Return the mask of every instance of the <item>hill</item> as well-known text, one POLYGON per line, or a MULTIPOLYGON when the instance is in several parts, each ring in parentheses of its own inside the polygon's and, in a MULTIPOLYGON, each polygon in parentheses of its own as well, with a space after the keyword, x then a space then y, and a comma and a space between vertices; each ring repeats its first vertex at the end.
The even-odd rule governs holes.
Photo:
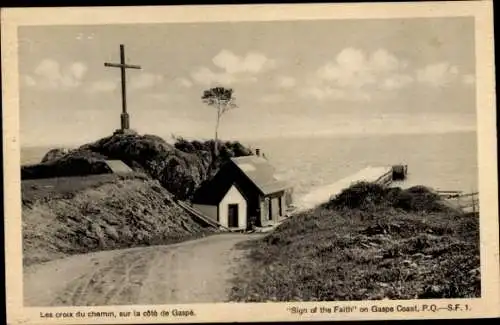
POLYGON ((57 178, 22 181, 23 206, 22 213, 23 235, 23 260, 25 266, 83 253, 122 248, 160 244, 168 244, 206 235, 214 231, 211 229, 205 229, 182 210, 175 202, 171 194, 156 181, 146 176, 138 174, 123 176, 107 174, 82 177, 57 178))
POLYGON ((374 184, 359 183, 343 191, 329 202, 317 208, 292 217, 263 239, 252 243, 250 262, 241 269, 232 291, 232 300, 256 302, 273 301, 336 301, 390 299, 444 298, 468 298, 480 296, 479 229, 478 218, 451 209, 429 190, 420 186, 406 190, 385 188, 374 184))
POLYGON ((135 171, 144 173, 159 181, 165 188, 177 198, 182 199, 189 199, 202 182, 213 176, 220 166, 231 157, 253 154, 251 150, 245 147, 238 142, 225 142, 219 141, 220 153, 216 157, 213 152, 214 141, 188 141, 178 137, 174 145, 169 144, 163 139, 154 135, 140 135, 131 132, 123 134, 118 133, 69 151, 61 150, 52 150, 47 153, 40 163, 21 167, 21 176, 22 180, 57 177, 78 176, 109 173, 110 171, 104 161, 110 159, 123 161, 135 171))
POLYGON ((23 245, 25 265, 43 262, 75 254, 120 248, 171 243, 212 233, 215 229, 206 229, 182 209, 175 200, 188 200, 200 185, 214 175, 220 166, 231 157, 252 154, 251 150, 236 142, 219 142, 220 155, 213 155, 214 141, 188 141, 179 138, 173 146, 155 135, 141 135, 129 132, 124 134, 118 133, 72 150, 53 149, 46 154, 40 163, 21 167, 22 183, 23 245), (134 173, 126 175, 112 174, 105 160, 122 160, 133 169, 134 173))

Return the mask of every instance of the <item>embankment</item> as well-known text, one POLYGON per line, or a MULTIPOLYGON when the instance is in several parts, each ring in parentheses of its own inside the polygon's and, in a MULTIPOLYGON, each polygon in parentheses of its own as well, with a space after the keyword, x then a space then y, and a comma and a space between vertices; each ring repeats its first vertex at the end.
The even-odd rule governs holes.
POLYGON ((50 150, 40 163, 21 167, 22 184, 23 244, 25 265, 43 262, 76 254, 146 245, 167 244, 201 236, 214 230, 204 228, 176 203, 176 199, 188 200, 202 183, 210 178, 226 160, 232 157, 252 154, 251 150, 236 142, 219 142, 218 156, 214 154, 214 141, 188 141, 178 137, 173 145, 154 135, 140 135, 133 132, 117 133, 72 150, 50 150), (114 175, 105 160, 123 160, 135 173, 124 176, 114 175))
POLYGON ((172 243, 203 236, 214 231, 204 228, 183 211, 175 202, 172 195, 157 181, 143 175, 137 174, 122 176, 111 174, 80 177, 27 180, 22 182, 22 193, 23 205, 22 209, 23 237, 23 261, 25 266, 83 253, 121 248, 172 243))
POLYGON ((144 173, 159 181, 165 188, 177 198, 182 199, 189 199, 200 185, 215 174, 220 166, 232 157, 249 155, 253 152, 238 142, 227 142, 219 141, 218 155, 214 154, 214 141, 188 141, 177 137, 175 144, 170 144, 160 137, 153 135, 141 135, 131 132, 123 134, 118 133, 81 146, 72 150, 50 150, 40 163, 21 167, 21 176, 22 180, 58 177, 79 176, 110 173, 111 171, 104 161, 109 160, 121 160, 135 171, 144 173))
POLYGON ((231 296, 232 301, 264 302, 269 301, 337 301, 391 299, 458 298, 480 297, 479 228, 479 219, 446 207, 435 194, 424 187, 415 187, 407 190, 391 189, 368 183, 359 183, 343 191, 328 203, 314 209, 292 217, 281 225, 272 233, 252 244, 249 263, 241 267, 239 275, 234 284, 231 296))

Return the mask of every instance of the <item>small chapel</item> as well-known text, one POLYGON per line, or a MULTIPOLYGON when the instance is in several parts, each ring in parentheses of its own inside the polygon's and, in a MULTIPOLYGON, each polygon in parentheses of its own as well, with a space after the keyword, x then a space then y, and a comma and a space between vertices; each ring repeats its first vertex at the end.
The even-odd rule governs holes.
POLYGON ((259 227, 271 226, 285 218, 291 202, 292 187, 285 181, 277 179, 275 169, 267 160, 259 154, 256 155, 232 158, 220 169, 213 179, 203 185, 195 194, 193 201, 193 207, 230 230, 245 230, 250 229, 254 226, 259 227))

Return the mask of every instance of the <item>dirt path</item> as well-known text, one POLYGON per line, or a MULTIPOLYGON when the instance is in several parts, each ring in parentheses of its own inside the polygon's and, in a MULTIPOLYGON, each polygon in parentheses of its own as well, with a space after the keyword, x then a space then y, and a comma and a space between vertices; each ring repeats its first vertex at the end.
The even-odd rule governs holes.
POLYGON ((229 282, 234 275, 235 268, 245 255, 245 251, 234 247, 238 243, 254 239, 260 235, 234 234, 221 234, 173 245, 146 247, 109 251, 75 256, 25 268, 24 274, 24 306, 74 306, 140 304, 198 303, 207 302, 227 302, 227 293, 231 286, 229 282))

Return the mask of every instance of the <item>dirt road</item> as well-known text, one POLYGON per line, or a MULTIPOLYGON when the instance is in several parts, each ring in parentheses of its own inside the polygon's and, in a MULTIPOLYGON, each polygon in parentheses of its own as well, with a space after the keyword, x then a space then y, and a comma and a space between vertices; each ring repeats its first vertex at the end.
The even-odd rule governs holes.
POLYGON ((234 277, 235 268, 245 256, 246 251, 235 247, 237 243, 254 239, 260 235, 236 234, 221 234, 173 245, 145 247, 110 251, 74 256, 26 268, 24 272, 24 306, 82 306, 136 304, 154 304, 220 302, 227 301, 227 293, 231 286, 230 281, 234 277))

